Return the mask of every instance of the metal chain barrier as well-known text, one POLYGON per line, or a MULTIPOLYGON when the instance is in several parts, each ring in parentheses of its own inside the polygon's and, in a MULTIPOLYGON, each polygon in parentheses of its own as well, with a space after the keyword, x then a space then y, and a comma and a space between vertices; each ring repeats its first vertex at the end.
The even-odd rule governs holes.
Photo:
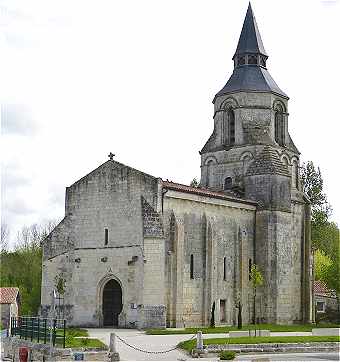
MULTIPOLYGON (((168 353, 177 349, 178 347, 176 346, 170 349, 163 351, 150 351, 144 350, 138 347, 132 345, 127 342, 120 337, 116 334, 114 335, 123 343, 129 347, 140 352, 152 354, 163 354, 168 353)), ((195 338, 197 334, 194 334, 189 340, 189 341, 195 338)))

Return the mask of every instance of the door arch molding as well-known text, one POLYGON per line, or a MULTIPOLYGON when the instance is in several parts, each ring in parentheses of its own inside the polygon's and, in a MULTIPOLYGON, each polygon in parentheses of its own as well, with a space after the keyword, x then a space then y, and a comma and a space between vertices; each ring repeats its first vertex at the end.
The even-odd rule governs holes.
POLYGON ((119 285, 121 292, 121 300, 122 308, 120 313, 122 312, 124 305, 124 295, 125 295, 123 286, 121 280, 115 275, 111 273, 110 274, 106 274, 99 282, 97 288, 97 304, 98 308, 97 309, 99 312, 99 326, 104 326, 104 316, 103 303, 104 291, 105 287, 111 280, 115 281, 119 285))

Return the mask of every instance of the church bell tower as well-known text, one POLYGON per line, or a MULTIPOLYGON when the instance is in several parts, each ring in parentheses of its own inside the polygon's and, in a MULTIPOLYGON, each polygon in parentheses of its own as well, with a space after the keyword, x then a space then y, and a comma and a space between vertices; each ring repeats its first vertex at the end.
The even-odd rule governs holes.
POLYGON ((233 73, 225 85, 214 97, 214 130, 201 151, 201 185, 213 190, 220 191, 234 192, 240 196, 244 195, 244 177, 249 166, 255 155, 268 145, 276 149, 281 162, 285 164, 294 178, 292 184, 294 188, 299 188, 298 171, 299 152, 295 146, 288 132, 288 97, 278 86, 267 69, 268 54, 265 50, 250 3, 249 5, 235 53, 233 57, 234 67, 233 73), (294 163, 289 162, 293 158, 294 163))
POLYGON ((309 205, 301 189, 299 175, 299 152, 295 146, 288 131, 288 96, 278 86, 267 69, 268 54, 265 50, 250 3, 249 5, 236 50, 233 57, 234 71, 225 85, 214 97, 214 130, 201 151, 201 187, 258 202, 255 215, 254 244, 254 261, 259 267, 263 274, 265 282, 258 296, 258 303, 261 307, 257 314, 261 318, 261 322, 276 323, 311 322, 312 316, 311 272, 309 225, 309 205))

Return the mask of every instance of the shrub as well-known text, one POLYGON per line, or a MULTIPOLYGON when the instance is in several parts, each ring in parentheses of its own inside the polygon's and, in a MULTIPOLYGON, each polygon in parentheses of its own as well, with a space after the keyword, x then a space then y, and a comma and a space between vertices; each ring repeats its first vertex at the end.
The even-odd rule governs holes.
POLYGON ((236 353, 232 351, 223 351, 219 353, 220 360, 232 360, 236 357, 236 353))

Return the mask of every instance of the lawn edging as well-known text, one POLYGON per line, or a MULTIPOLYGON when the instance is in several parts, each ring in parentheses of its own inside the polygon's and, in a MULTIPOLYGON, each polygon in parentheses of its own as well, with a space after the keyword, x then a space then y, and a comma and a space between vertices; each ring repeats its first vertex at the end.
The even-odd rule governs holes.
POLYGON ((298 324, 286 325, 264 324, 257 324, 256 326, 252 325, 244 325, 241 330, 236 327, 238 326, 224 326, 222 327, 218 326, 213 328, 207 327, 194 327, 174 329, 147 329, 145 334, 152 335, 161 335, 184 334, 193 334, 198 332, 196 331, 202 331, 203 334, 210 334, 227 333, 230 331, 249 330, 260 329, 269 330, 272 332, 312 332, 312 328, 339 328, 340 326, 339 324, 298 324))
MULTIPOLYGON (((340 336, 298 336, 286 336, 284 337, 250 337, 228 338, 218 338, 204 339, 204 348, 207 353, 218 353, 225 350, 230 350, 239 353, 258 353, 265 352, 269 353, 276 352, 290 353, 301 352, 314 352, 319 351, 326 352, 339 351, 340 345, 340 336)), ((188 340, 179 343, 178 347, 185 350, 188 352, 198 352, 195 350, 196 344, 196 340, 188 340)))

